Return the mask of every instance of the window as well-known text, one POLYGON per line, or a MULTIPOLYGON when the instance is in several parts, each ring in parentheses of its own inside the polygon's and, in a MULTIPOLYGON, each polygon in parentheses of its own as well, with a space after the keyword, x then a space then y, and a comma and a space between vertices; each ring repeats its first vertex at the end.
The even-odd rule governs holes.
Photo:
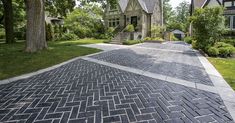
POLYGON ((233 5, 232 1, 227 1, 229 2, 224 2, 224 6, 227 7, 232 7, 233 5))
POLYGON ((226 16, 225 17, 225 26, 230 29, 233 30, 235 30, 235 15, 228 15, 226 16))
POLYGON ((228 28, 230 28, 231 24, 231 17, 229 16, 225 16, 225 20, 226 18, 225 23, 227 25, 224 25, 228 28))
POLYGON ((232 29, 235 29, 235 16, 233 16, 233 20, 232 23, 233 21, 233 25, 232 29))
POLYGON ((114 27, 119 26, 120 23, 120 19, 119 18, 115 18, 113 19, 109 19, 109 27, 114 27))

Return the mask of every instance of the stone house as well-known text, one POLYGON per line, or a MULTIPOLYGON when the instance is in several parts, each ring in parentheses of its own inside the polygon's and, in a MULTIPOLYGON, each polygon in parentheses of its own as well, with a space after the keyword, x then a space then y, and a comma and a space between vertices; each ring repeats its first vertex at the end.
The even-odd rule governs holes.
POLYGON ((132 24, 135 28, 135 32, 138 36, 135 35, 134 38, 140 37, 143 38, 150 36, 151 31, 151 27, 154 25, 163 25, 163 0, 118 0, 117 4, 116 5, 112 5, 108 4, 105 11, 105 23, 106 27, 113 27, 119 32, 117 36, 116 35, 116 40, 122 40, 123 37, 126 37, 124 36, 120 36, 123 31, 128 24, 132 24))
POLYGON ((226 18, 226 24, 227 28, 231 29, 229 30, 234 30, 235 32, 235 0, 192 0, 192 8, 191 15, 196 8, 212 7, 221 6, 225 7, 224 15, 226 18))

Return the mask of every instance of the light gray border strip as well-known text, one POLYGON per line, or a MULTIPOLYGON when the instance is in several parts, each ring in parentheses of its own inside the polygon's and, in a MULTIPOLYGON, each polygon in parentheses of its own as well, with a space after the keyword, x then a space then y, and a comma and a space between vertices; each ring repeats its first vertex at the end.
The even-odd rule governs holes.
MULTIPOLYGON (((2 80, 0 80, 0 85, 5 84, 6 84, 16 81, 23 79, 25 79, 39 74, 55 69, 60 67, 71 62, 75 61, 84 57, 86 57, 96 55, 102 53, 104 53, 109 51, 111 50, 105 50, 107 51, 103 51, 96 53, 91 54, 84 56, 77 57, 67 61, 60 63, 56 65, 54 65, 50 67, 43 69, 33 72, 29 73, 14 77, 2 80)), ((115 50, 120 49, 122 49, 131 47, 135 46, 134 44, 133 46, 129 46, 123 47, 115 48, 115 50)), ((88 44, 87 46, 79 45, 77 46, 88 47, 88 44)), ((89 47, 92 48, 94 47, 89 47)), ((96 49, 98 49, 97 47, 96 49)), ((102 50, 101 48, 100 50, 102 50)))
MULTIPOLYGON (((209 76, 212 81, 214 85, 215 90, 216 90, 221 97, 224 102, 227 109, 230 113, 233 119, 235 120, 235 92, 233 90, 224 79, 221 75, 215 68, 207 59, 207 58, 203 56, 199 53, 197 53, 197 55, 200 61, 204 67, 209 76)), ((201 88, 205 88, 202 86, 198 86, 199 90, 201 88)))
MULTIPOLYGON (((13 77, 8 79, 0 80, 0 85, 5 84, 6 84, 16 81, 23 79, 25 79, 39 74, 55 69, 60 67, 64 65, 77 60, 83 58, 81 57, 85 57, 85 56, 81 56, 79 57, 77 57, 72 59, 56 65, 43 69, 33 72, 26 74, 24 74, 19 76, 13 77)), ((86 56, 90 56, 95 55, 106 52, 108 51, 102 51, 100 52, 88 55, 86 55, 86 56)))
POLYGON ((110 63, 103 61, 95 59, 88 57, 83 57, 82 59, 92 62, 107 66, 118 69, 133 73, 149 77, 156 79, 162 80, 165 81, 176 84, 182 85, 184 86, 193 88, 214 93, 218 93, 217 90, 215 90, 213 86, 209 86, 201 84, 197 84, 193 82, 188 81, 180 79, 167 76, 159 74, 157 74, 141 70, 129 67, 119 65, 110 63), (200 88, 197 87, 199 86, 200 88))

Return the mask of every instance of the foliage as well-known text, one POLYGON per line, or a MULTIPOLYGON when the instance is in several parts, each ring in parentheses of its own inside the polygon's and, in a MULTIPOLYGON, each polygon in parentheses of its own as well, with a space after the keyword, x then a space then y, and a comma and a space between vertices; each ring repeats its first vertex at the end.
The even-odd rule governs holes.
POLYGON ((158 37, 162 37, 163 35, 164 30, 165 32, 165 27, 164 26, 156 25, 152 25, 151 32, 151 37, 153 38, 158 37))
POLYGON ((160 37, 156 37, 154 38, 150 39, 153 41, 164 41, 164 39, 160 37))
POLYGON ((46 40, 49 41, 53 41, 54 39, 54 29, 52 25, 53 24, 48 23, 47 25, 46 23, 46 40))
POLYGON ((80 44, 87 44, 99 42, 102 42, 102 40, 95 40, 87 39, 83 40, 74 41, 56 42, 48 42, 49 48, 45 50, 35 53, 29 53, 23 52, 24 46, 25 48, 25 44, 24 42, 12 44, 0 44, 0 67, 1 65, 0 74, 0 80, 24 74, 35 71, 52 66, 76 57, 86 55, 93 53, 99 52, 101 50, 90 48, 89 48, 78 46, 80 44))
POLYGON ((2 28, 0 28, 0 39, 5 39, 5 30, 2 28))
POLYGON ((62 17, 66 17, 67 14, 73 11, 75 6, 76 6, 76 0, 45 0, 45 8, 49 15, 49 16, 58 17, 58 16, 62 17))
POLYGON ((191 44, 192 44, 192 39, 193 41, 192 37, 188 36, 189 37, 185 37, 184 40, 186 43, 191 44))
POLYGON ((230 44, 234 46, 235 46, 235 39, 222 39, 219 41, 224 42, 230 44))
POLYGON ((172 16, 174 15, 174 11, 173 11, 172 7, 169 2, 171 1, 169 0, 163 0, 163 13, 164 23, 167 24, 172 16))
POLYGON ((147 37, 143 39, 146 41, 151 41, 153 39, 151 37, 147 37))
POLYGON ((174 41, 179 41, 179 39, 175 37, 175 35, 173 33, 171 40, 174 41))
POLYGON ((217 58, 209 58, 209 60, 216 68, 222 75, 223 77, 234 90, 235 90, 235 75, 234 77, 235 69, 235 59, 231 59, 217 58))
POLYGON ((190 3, 186 1, 184 1, 180 3, 179 6, 176 7, 177 18, 176 16, 176 18, 178 22, 186 23, 188 18, 190 15, 189 10, 190 12, 190 3))
POLYGON ((164 41, 164 39, 160 37, 150 38, 152 37, 148 37, 144 38, 144 41, 164 41))
POLYGON ((181 23, 174 21, 170 21, 167 25, 167 29, 168 31, 175 30, 176 29, 185 31, 185 28, 183 23, 181 23))
POLYGON ((215 43, 214 47, 218 49, 219 53, 219 56, 224 57, 228 57, 232 56, 233 53, 235 49, 234 48, 232 45, 222 42, 219 42, 215 43))
POLYGON ((123 42, 123 45, 132 45, 142 43, 144 42, 140 40, 127 40, 123 42))
POLYGON ((208 55, 213 57, 217 57, 219 55, 219 51, 218 48, 214 47, 210 47, 207 52, 208 55))
POLYGON ((102 34, 103 34, 105 30, 104 31, 104 26, 102 22, 102 14, 101 16, 98 12, 97 14, 97 9, 100 9, 96 6, 94 6, 90 9, 88 9, 78 8, 68 15, 66 19, 65 20, 65 27, 70 31, 75 34, 80 38, 91 37, 97 37, 102 34))
POLYGON ((199 49, 198 44, 196 40, 192 40, 192 48, 195 49, 199 49))
POLYGON ((56 39, 60 41, 65 41, 78 40, 79 39, 78 36, 72 33, 67 33, 63 34, 59 39, 56 39))
POLYGON ((133 25, 132 24, 128 24, 125 29, 126 32, 134 32, 135 30, 133 25))
POLYGON ((104 39, 112 39, 114 36, 115 29, 113 27, 109 27, 105 32, 105 36, 104 39))
POLYGON ((110 40, 106 40, 102 43, 110 43, 112 41, 110 40))
POLYGON ((185 32, 187 32, 190 24, 188 21, 188 19, 190 15, 189 10, 190 12, 190 3, 189 3, 185 1, 182 2, 178 5, 180 6, 177 6, 175 10, 169 10, 171 11, 169 15, 169 17, 167 17, 166 29, 169 31, 177 29, 181 30, 185 32))
POLYGON ((194 39, 198 40, 197 41, 196 44, 198 48, 203 50, 206 51, 206 47, 210 46, 214 46, 213 45, 220 37, 225 28, 224 25, 224 19, 223 12, 223 8, 219 7, 213 7, 215 8, 196 9, 193 15, 190 19, 193 25, 194 39))

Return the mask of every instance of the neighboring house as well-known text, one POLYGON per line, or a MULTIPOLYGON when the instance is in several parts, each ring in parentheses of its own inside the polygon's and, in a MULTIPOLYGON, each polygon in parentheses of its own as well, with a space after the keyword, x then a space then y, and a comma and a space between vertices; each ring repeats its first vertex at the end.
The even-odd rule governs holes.
POLYGON ((108 4, 105 15, 105 23, 106 27, 112 27, 116 28, 120 32, 122 32, 128 24, 132 24, 135 28, 137 33, 140 34, 141 38, 144 38, 151 35, 150 34, 152 25, 163 25, 163 12, 162 7, 163 5, 162 0, 118 0, 118 4, 116 5, 112 5, 108 4))
POLYGON ((221 6, 225 7, 224 15, 226 18, 226 26, 230 29, 235 31, 235 0, 192 0, 192 6, 191 6, 192 8, 191 15, 196 8, 212 7, 221 6))

